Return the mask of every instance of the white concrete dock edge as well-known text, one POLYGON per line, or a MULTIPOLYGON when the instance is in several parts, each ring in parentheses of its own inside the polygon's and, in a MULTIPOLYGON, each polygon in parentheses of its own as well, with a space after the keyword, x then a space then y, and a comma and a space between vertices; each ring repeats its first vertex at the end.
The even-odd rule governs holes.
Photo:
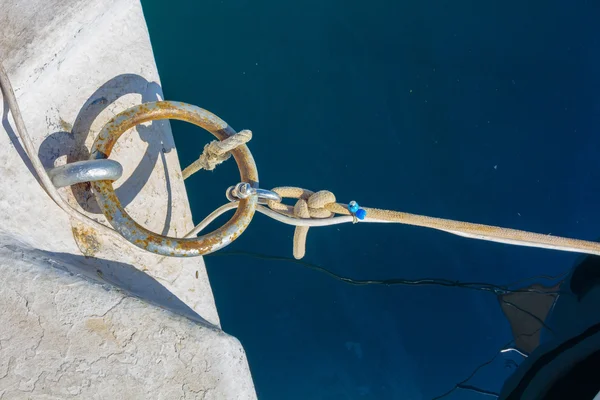
MULTIPOLYGON (((202 258, 180 259, 159 257, 109 238, 70 220, 48 197, 30 173, 3 101, 2 120, 0 127, 0 329, 0 399, 54 398, 143 399, 157 398, 250 399, 256 397, 244 351, 236 339, 220 331, 218 316, 202 258)), ((26 1, 0 0, 0 57, 10 75, 30 133, 47 167, 85 158, 96 134, 109 118, 134 104, 162 99, 162 90, 139 0, 30 0, 26 1)), ((193 225, 176 151, 168 122, 153 122, 123 135, 110 157, 123 163, 124 175, 115 185, 119 197, 136 221, 156 232, 182 237, 193 225)), ((101 222, 105 220, 85 184, 60 190, 65 199, 101 222)))

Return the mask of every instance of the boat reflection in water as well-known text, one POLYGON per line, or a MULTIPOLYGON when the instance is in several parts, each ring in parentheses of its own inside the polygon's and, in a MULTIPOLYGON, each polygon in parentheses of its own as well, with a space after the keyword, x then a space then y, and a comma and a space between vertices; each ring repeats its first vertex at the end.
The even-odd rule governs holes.
POLYGON ((502 294, 498 296, 501 307, 511 326, 515 347, 524 357, 523 361, 505 384, 498 398, 507 400, 528 399, 600 399, 600 380, 597 375, 600 367, 600 257, 590 255, 582 258, 562 281, 554 285, 546 286, 535 284, 528 287, 531 291, 502 294))

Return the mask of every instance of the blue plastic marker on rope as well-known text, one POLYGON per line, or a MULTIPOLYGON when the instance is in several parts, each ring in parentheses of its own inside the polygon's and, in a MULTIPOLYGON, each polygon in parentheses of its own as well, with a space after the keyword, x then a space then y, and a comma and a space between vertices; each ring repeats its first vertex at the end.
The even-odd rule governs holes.
POLYGON ((348 209, 353 215, 354 216, 360 220, 364 220, 367 214, 366 210, 365 210, 361 208, 360 207, 356 201, 351 201, 348 205, 348 209))
POLYGON ((366 210, 360 208, 355 212, 355 216, 360 220, 364 220, 367 214, 366 210))

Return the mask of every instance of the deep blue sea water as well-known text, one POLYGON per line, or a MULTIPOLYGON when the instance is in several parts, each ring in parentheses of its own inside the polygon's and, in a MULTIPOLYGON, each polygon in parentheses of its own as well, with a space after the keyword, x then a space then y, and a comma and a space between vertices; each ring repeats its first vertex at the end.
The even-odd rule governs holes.
MULTIPOLYGON (((142 1, 166 99, 192 103, 216 113, 236 129, 252 129, 254 136, 249 146, 257 162, 262 187, 299 186, 312 190, 331 189, 342 203, 355 200, 364 205, 594 240, 600 236, 600 134, 600 4, 596 1, 447 1, 308 1, 298 2, 231 0, 162 2, 142 1)), ((224 330, 239 338, 246 349, 259 399, 430 399, 450 389, 498 351, 513 336, 494 294, 434 286, 351 286, 294 263, 230 255, 205 259, 224 330)), ((305 260, 352 278, 442 278, 502 284, 540 274, 557 274, 571 268, 577 255, 482 242, 420 228, 365 224, 310 229, 305 260)), ((231 160, 212 172, 201 172, 186 182, 195 223, 225 202, 224 190, 240 180, 235 163, 231 160)), ((248 230, 227 249, 291 258, 293 229, 257 215, 248 230)), ((211 136, 192 126, 174 122, 172 126, 182 167, 196 159, 211 136)), ((504 356, 478 371, 469 384, 497 392, 513 370, 504 356)), ((480 394, 458 390, 447 398, 480 399, 480 394)))

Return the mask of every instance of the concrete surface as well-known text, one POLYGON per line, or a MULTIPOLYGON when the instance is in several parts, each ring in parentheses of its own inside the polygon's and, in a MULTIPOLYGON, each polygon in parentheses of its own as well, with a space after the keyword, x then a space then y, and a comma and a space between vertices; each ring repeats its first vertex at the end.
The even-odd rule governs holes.
MULTIPOLYGON (((37 183, 13 129, 12 118, 3 101, 0 144, 0 279, 11 284, 0 288, 0 302, 11 305, 0 311, 0 398, 62 398, 79 393, 86 398, 134 398, 184 398, 185 382, 193 382, 198 394, 188 391, 188 398, 256 398, 245 356, 238 341, 220 331, 218 316, 203 260, 166 258, 147 253, 124 242, 116 242, 70 219, 54 204, 37 183), (177 337, 192 338, 195 356, 183 363, 168 342, 177 337), (134 376, 125 375, 123 367, 133 359, 144 372, 134 376), (89 280, 121 288, 121 292, 101 289, 89 280), (163 369, 170 371, 171 383, 160 377, 163 369), (210 383, 211 373, 220 378, 217 386, 210 383), (73 369, 77 374, 60 378, 61 373, 73 369), (138 396, 150 387, 154 396, 138 396), (172 315, 146 303, 172 310, 172 315), (171 388, 174 381, 179 385, 179 392, 171 388), (58 266, 63 272, 54 271, 51 266, 58 266), (151 323, 143 322, 146 312, 151 323)), ((163 98, 162 92, 139 0, 35 0, 24 2, 0 0, 0 58, 8 71, 30 133, 46 168, 86 158, 95 136, 109 118, 132 105, 163 98)), ((123 177, 115 183, 119 198, 136 221, 156 232, 181 237, 194 226, 169 123, 165 120, 139 126, 122 136, 111 156, 125 167, 123 177)), ((99 221, 105 222, 88 185, 61 189, 61 195, 73 205, 99 221)))
POLYGON ((216 399, 253 399, 254 388, 247 368, 244 351, 237 340, 218 330, 202 328, 192 321, 143 302, 111 287, 90 282, 59 269, 78 268, 85 257, 69 254, 52 253, 35 249, 0 233, 0 297, 3 306, 0 310, 0 398, 4 400, 19 399, 216 399))

